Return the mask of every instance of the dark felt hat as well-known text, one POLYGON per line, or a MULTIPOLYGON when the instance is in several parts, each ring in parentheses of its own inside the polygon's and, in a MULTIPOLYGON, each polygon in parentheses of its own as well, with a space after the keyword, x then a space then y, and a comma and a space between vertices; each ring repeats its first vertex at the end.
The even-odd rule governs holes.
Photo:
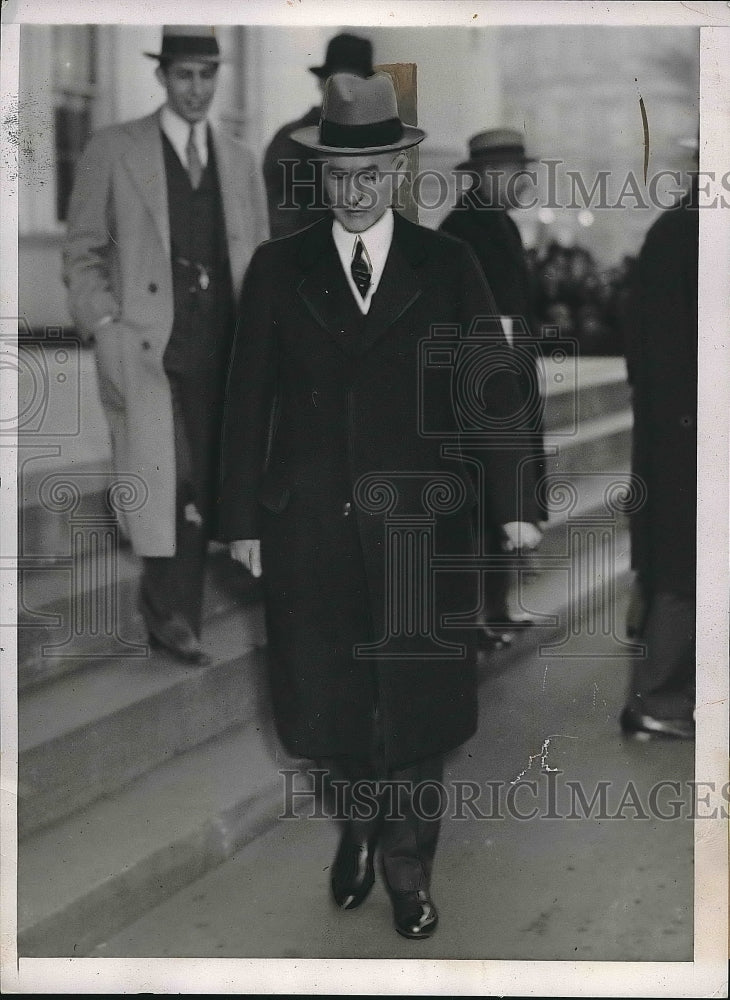
POLYGON ((500 128, 481 131, 469 139, 469 159, 457 165, 456 170, 477 169, 489 164, 514 163, 526 164, 535 161, 526 154, 523 135, 517 130, 500 128))
POLYGON ((210 26, 192 25, 163 25, 161 51, 157 53, 144 52, 144 55, 162 62, 167 62, 177 59, 190 59, 201 60, 219 64, 222 60, 214 28, 210 26))
POLYGON ((347 33, 341 33, 330 40, 327 47, 325 62, 322 66, 310 67, 310 71, 320 78, 325 79, 337 72, 348 72, 363 76, 370 76, 374 71, 372 62, 373 56, 372 43, 367 39, 347 33))

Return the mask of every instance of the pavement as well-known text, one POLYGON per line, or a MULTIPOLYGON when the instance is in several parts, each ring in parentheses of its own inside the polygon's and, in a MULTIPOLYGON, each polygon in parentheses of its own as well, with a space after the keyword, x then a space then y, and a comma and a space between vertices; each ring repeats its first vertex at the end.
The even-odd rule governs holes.
MULTIPOLYGON (((442 919, 437 933, 429 941, 407 942, 394 932, 389 901, 380 877, 367 901, 357 911, 339 911, 329 897, 329 871, 338 833, 330 819, 305 818, 306 803, 297 818, 280 820, 226 861, 97 946, 90 957, 477 959, 506 960, 691 961, 693 950, 693 836, 689 785, 694 773, 694 744, 679 742, 638 742, 622 737, 616 721, 624 700, 629 663, 613 636, 586 636, 584 654, 562 656, 544 646, 552 633, 535 627, 523 634, 512 649, 496 653, 482 663, 479 732, 447 761, 448 815, 444 821, 431 889, 442 919), (477 782, 476 811, 458 805, 454 781, 477 782), (680 783, 678 789, 657 784, 669 780, 680 783)), ((625 611, 625 592, 619 591, 616 621, 625 611)), ((309 788, 307 775, 298 775, 296 788, 309 788)))

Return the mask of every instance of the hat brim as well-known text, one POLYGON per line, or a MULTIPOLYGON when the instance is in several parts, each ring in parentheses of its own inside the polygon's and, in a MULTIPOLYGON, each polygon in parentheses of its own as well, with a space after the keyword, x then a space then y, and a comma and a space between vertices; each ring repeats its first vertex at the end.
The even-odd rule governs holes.
POLYGON ((196 61, 213 63, 218 64, 225 62, 226 60, 222 55, 196 54, 181 54, 168 55, 157 53, 143 52, 143 56, 156 60, 160 62, 164 61, 168 62, 177 61, 196 61))
POLYGON ((307 148, 323 153, 354 156, 397 151, 415 146, 426 138, 426 132, 414 126, 403 125, 403 134, 400 140, 394 143, 379 146, 359 147, 336 147, 322 144, 319 140, 320 134, 319 125, 302 127, 290 133, 290 138, 295 142, 307 148))

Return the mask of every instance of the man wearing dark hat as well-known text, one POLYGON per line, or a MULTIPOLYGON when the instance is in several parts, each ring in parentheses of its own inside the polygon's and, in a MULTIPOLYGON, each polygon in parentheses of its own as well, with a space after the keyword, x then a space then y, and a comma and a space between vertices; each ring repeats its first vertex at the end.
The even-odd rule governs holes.
MULTIPOLYGON (((304 231, 262 245, 253 257, 243 287, 224 417, 221 523, 233 557, 262 577, 266 596, 271 686, 276 726, 288 752, 323 763, 341 784, 345 822, 330 878, 334 901, 345 910, 361 905, 374 883, 374 851, 379 846, 397 932, 419 940, 434 932, 438 916, 429 889, 442 803, 442 757, 473 735, 477 719, 476 656, 470 630, 444 617, 468 619, 475 606, 475 572, 419 573, 414 563, 430 537, 440 553, 473 558, 472 509, 477 497, 466 460, 459 452, 450 360, 459 357, 459 345, 483 325, 485 336, 466 349, 489 394, 479 402, 493 427, 501 427, 520 405, 511 374, 501 363, 505 348, 490 290, 466 244, 408 222, 390 207, 408 162, 405 150, 425 138, 421 129, 401 124, 391 77, 379 72, 366 79, 350 74, 334 74, 326 84, 321 123, 295 131, 293 138, 320 156, 332 214, 304 231), (436 325, 446 339, 433 371, 422 361, 422 348, 436 325), (421 607, 416 628, 405 604, 421 607)), ((491 450, 480 467, 508 536, 518 545, 523 526, 516 523, 517 457, 507 446, 491 450)))
MULTIPOLYGON (((475 182, 461 197, 459 203, 441 224, 441 229, 469 243, 475 253, 491 289, 510 336, 530 337, 538 331, 533 317, 530 283, 521 236, 509 212, 521 208, 520 201, 530 183, 525 171, 532 161, 526 155, 523 137, 518 130, 499 128, 480 132, 469 140, 469 158, 457 166, 457 171, 468 171, 475 182), (520 316, 524 324, 521 332, 514 326, 520 316)), ((512 643, 514 627, 530 623, 529 616, 512 620, 508 606, 509 590, 513 572, 507 568, 488 573, 485 614, 487 622, 480 639, 488 647, 497 648, 512 643)), ((529 422, 523 429, 523 438, 535 460, 535 478, 544 472, 542 431, 539 400, 532 407, 531 402, 539 386, 536 369, 523 345, 518 355, 523 361, 519 381, 529 422)), ((489 539, 489 551, 496 556, 503 555, 503 536, 498 520, 493 517, 484 528, 489 539)), ((535 545, 539 539, 537 526, 533 526, 532 539, 535 545)), ((547 519, 548 511, 542 508, 539 513, 541 519, 547 519)), ((489 518, 489 510, 482 512, 489 518)))
POLYGON ((199 641, 205 553, 213 528, 222 401, 234 321, 234 298, 254 249, 266 236, 265 209, 252 156, 238 143, 208 122, 221 58, 213 28, 166 26, 160 53, 144 53, 157 61, 156 77, 167 93, 166 103, 150 116, 103 129, 92 138, 80 162, 70 208, 63 262, 71 312, 80 330, 95 343, 100 398, 110 425, 115 471, 140 477, 146 493, 138 509, 128 515, 126 528, 136 554, 143 558, 140 604, 151 642, 186 662, 207 662, 199 641))
MULTIPOLYGON (((314 105, 300 118, 285 125, 277 131, 265 153, 263 169, 267 195, 270 229, 272 237, 288 235, 324 217, 328 213, 322 189, 321 168, 316 160, 302 159, 302 148, 291 139, 291 133, 301 128, 317 126, 321 113, 321 105, 314 105)), ((373 55, 371 41, 349 33, 342 33, 332 38, 328 44, 324 65, 310 67, 310 72, 316 77, 321 93, 329 76, 336 72, 347 72, 366 77, 373 73, 373 55)))

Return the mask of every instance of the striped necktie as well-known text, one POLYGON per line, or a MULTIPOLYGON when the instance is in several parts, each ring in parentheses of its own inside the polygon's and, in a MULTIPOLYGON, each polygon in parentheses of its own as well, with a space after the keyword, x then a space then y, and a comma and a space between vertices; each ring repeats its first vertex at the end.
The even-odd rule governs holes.
POLYGON ((362 298, 365 298, 371 283, 372 275, 372 271, 369 259, 363 242, 358 236, 355 243, 355 249, 351 265, 351 274, 357 288, 362 298))
POLYGON ((186 147, 186 152, 188 167, 188 172, 192 188, 197 189, 201 180, 203 169, 194 136, 194 126, 191 125, 190 129, 189 138, 186 147))

